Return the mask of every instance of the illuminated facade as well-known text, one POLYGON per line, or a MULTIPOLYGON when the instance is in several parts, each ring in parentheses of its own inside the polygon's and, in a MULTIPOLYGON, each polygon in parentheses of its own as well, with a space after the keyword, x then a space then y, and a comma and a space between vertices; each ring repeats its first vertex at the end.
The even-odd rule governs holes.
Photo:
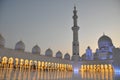
POLYGON ((53 55, 53 51, 49 48, 45 51, 45 55, 43 55, 41 54, 41 50, 39 46, 37 45, 36 45, 33 47, 31 52, 25 52, 25 45, 23 41, 16 42, 15 49, 10 49, 5 47, 5 41, 4 37, 0 34, 0 67, 5 68, 11 68, 26 69, 45 70, 49 70, 66 71, 73 71, 71 70, 78 71, 101 71, 120 72, 120 60, 119 62, 120 56, 120 49, 115 47, 112 42, 112 39, 106 35, 104 33, 98 40, 98 48, 95 53, 93 53, 91 48, 88 46, 85 53, 80 57, 79 54, 79 46, 78 33, 79 27, 77 24, 77 17, 78 19, 76 7, 74 7, 73 16, 73 28, 72 26, 73 33, 73 37, 72 48, 73 54, 71 58, 67 52, 64 56, 59 50, 56 54, 54 58, 53 55))
POLYGON ((62 58, 63 56, 61 52, 59 51, 57 52, 55 57, 53 57, 53 53, 51 49, 50 48, 45 51, 45 55, 41 55, 41 50, 39 46, 37 45, 36 45, 32 48, 32 52, 25 52, 25 45, 23 41, 18 41, 15 46, 15 49, 11 49, 4 47, 5 45, 5 40, 1 34, 0 35, 0 69, 1 67, 4 68, 11 68, 24 69, 28 69, 32 70, 30 69, 45 70, 50 70, 65 71, 72 71, 72 67, 70 59, 70 56, 67 52, 64 56, 64 59, 62 58))
POLYGON ((78 72, 79 70, 82 71, 101 71, 120 72, 120 62, 118 60, 120 57, 120 50, 119 48, 115 48, 112 42, 111 38, 104 34, 98 39, 98 50, 97 48, 95 53, 94 54, 89 46, 87 47, 89 48, 87 48, 85 53, 80 57, 79 56, 79 48, 78 33, 79 28, 77 24, 77 17, 78 19, 76 7, 74 7, 73 16, 73 24, 74 26, 72 27, 73 33, 73 50, 72 61, 71 61, 73 68, 74 72, 78 72))

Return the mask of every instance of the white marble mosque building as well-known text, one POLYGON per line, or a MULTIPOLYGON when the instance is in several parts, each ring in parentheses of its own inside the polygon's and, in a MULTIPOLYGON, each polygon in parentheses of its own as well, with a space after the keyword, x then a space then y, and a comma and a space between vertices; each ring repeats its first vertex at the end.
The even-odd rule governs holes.
POLYGON ((96 52, 93 53, 89 45, 85 52, 80 58, 79 53, 79 46, 78 33, 79 27, 77 24, 77 17, 78 19, 76 7, 74 7, 73 16, 73 28, 72 26, 73 34, 73 50, 72 48, 73 54, 71 58, 67 52, 64 56, 59 50, 56 54, 54 58, 52 49, 48 48, 45 52, 45 55, 43 55, 41 54, 41 50, 39 46, 37 45, 36 45, 32 48, 32 52, 26 52, 25 49, 25 43, 22 41, 18 41, 16 44, 14 49, 10 49, 5 47, 5 41, 4 37, 0 34, 0 67, 7 68, 11 68, 28 69, 32 69, 49 70, 67 71, 109 71, 120 72, 120 60, 119 62, 120 54, 120 48, 116 48, 112 42, 112 39, 106 35, 104 33, 98 40, 98 49, 97 47, 96 52))

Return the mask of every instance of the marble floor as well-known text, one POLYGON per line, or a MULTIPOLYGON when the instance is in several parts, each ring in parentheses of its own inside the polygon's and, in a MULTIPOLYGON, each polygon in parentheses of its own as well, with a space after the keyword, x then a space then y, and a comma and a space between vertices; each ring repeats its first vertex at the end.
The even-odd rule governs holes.
POLYGON ((118 74, 116 74, 112 72, 106 71, 108 72, 85 72, 75 73, 71 72, 59 71, 43 71, 27 70, 11 69, 2 69, 1 67, 0 72, 0 80, 120 80, 120 75, 118 74))

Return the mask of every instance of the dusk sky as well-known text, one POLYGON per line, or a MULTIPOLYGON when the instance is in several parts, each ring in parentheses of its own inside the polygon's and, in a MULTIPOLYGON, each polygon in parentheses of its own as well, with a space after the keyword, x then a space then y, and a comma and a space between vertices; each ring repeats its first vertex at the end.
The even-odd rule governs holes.
POLYGON ((120 47, 120 0, 0 0, 0 32, 4 37, 6 41, 5 46, 5 47, 14 49, 15 45, 18 41, 22 40, 25 44, 26 51, 31 52, 33 45, 34 47, 37 43, 41 49, 41 54, 44 54, 45 50, 49 48, 53 49, 54 55, 59 49, 63 54, 68 53, 72 56, 72 49, 73 33, 71 29, 73 25, 73 18, 72 20, 74 4, 76 5, 78 13, 78 24, 80 28, 79 33, 80 54, 81 56, 89 45, 94 53, 97 47, 98 49, 98 44, 97 44, 99 37, 101 37, 104 33, 111 38, 115 47, 120 47))

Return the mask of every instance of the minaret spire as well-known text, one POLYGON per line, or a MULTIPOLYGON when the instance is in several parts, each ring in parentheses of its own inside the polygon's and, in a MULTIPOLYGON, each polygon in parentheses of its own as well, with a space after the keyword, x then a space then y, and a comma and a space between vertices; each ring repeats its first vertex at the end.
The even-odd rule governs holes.
POLYGON ((77 17, 78 19, 77 13, 76 6, 74 6, 73 15, 73 28, 72 26, 73 34, 73 38, 72 47, 73 53, 72 60, 78 61, 79 59, 79 45, 78 34, 79 26, 77 24, 77 17))
POLYGON ((74 13, 73 18, 73 22, 74 26, 77 26, 77 17, 78 19, 77 13, 76 6, 74 6, 73 15, 74 13))
POLYGON ((76 12, 76 6, 74 4, 74 9, 76 12))

